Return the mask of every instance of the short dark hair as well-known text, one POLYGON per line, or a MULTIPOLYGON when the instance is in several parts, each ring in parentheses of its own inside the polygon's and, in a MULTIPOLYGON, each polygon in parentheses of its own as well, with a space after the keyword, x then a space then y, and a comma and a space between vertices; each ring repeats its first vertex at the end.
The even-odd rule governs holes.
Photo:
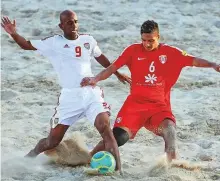
POLYGON ((155 31, 158 31, 159 34, 159 27, 157 23, 155 21, 151 20, 148 20, 146 21, 142 24, 140 32, 141 34, 146 33, 151 33, 155 31))

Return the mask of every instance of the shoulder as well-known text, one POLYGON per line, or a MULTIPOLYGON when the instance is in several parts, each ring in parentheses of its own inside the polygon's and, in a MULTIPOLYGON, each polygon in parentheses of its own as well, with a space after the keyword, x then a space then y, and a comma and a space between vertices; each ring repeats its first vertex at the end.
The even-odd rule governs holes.
POLYGON ((170 52, 171 53, 175 53, 179 54, 186 55, 186 52, 179 48, 175 46, 170 45, 163 43, 160 44, 162 50, 164 50, 169 53, 170 52))
POLYGON ((88 34, 79 34, 79 37, 82 39, 94 39, 92 35, 88 34))
POLYGON ((97 44, 97 42, 93 36, 89 34, 79 34, 79 37, 81 41, 86 42, 93 44, 97 44))
POLYGON ((62 35, 57 34, 53 34, 55 35, 48 36, 40 40, 45 41, 55 39, 63 39, 62 35))
POLYGON ((135 43, 133 44, 132 44, 128 46, 123 50, 126 51, 132 52, 137 50, 142 49, 142 44, 140 43, 135 43))
POLYGON ((160 43, 160 48, 166 50, 172 50, 179 49, 177 47, 170 45, 169 45, 165 43, 160 43))

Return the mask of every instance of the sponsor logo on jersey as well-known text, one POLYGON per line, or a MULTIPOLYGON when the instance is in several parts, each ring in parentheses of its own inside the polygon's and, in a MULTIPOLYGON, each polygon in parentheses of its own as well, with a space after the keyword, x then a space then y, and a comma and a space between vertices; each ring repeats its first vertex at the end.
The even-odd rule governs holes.
POLYGON ((90 48, 90 44, 88 43, 84 43, 84 47, 89 50, 90 48))
POLYGON ((138 57, 138 60, 145 60, 147 58, 142 57, 144 58, 138 57))
POLYGON ((182 54, 183 56, 187 56, 188 55, 186 51, 182 51, 182 54))
POLYGON ((64 47, 65 48, 70 48, 67 43, 64 47))
POLYGON ((122 120, 121 116, 120 118, 119 116, 115 121, 116 123, 120 123, 122 120))
POLYGON ((167 60, 167 56, 165 55, 161 55, 160 54, 159 59, 162 64, 165 64, 167 60))
POLYGON ((158 81, 157 80, 157 76, 156 78, 155 74, 150 75, 152 74, 147 74, 149 75, 145 76, 145 80, 146 78, 145 82, 151 82, 149 83, 154 84, 154 82, 158 81))

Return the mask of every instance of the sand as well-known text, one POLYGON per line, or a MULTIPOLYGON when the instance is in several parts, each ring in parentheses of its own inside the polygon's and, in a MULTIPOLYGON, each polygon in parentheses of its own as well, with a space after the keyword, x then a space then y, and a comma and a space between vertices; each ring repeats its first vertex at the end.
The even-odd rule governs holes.
MULTIPOLYGON (((87 176, 83 171, 87 168, 83 166, 75 167, 68 167, 49 163, 46 155, 40 155, 36 160, 26 160, 22 157, 34 147, 38 140, 47 136, 50 127, 49 122, 60 91, 56 76, 49 61, 45 58, 32 51, 22 51, 2 29, 1 42, 1 148, 1 176, 3 181, 64 181, 68 180, 85 181, 104 181, 108 180, 129 181, 137 180, 144 181, 199 181, 220 180, 220 74, 212 69, 192 68, 184 68, 179 79, 172 91, 172 108, 177 120, 178 158, 187 166, 199 165, 200 169, 191 170, 186 168, 169 167, 164 160, 163 152, 164 148, 163 140, 146 130, 141 129, 135 139, 120 148, 124 177, 117 174, 110 176, 87 176)), ((145 0, 120 0, 116 1, 104 0, 92 0, 76 1, 72 0, 54 1, 28 1, 2 0, 2 14, 17 20, 17 29, 19 33, 28 39, 40 39, 55 33, 61 33, 57 25, 59 12, 66 9, 71 9, 78 13, 80 32, 89 33, 97 40, 104 54, 112 61, 122 52, 125 47, 132 43, 140 41, 140 26, 146 19, 152 19, 160 23, 161 41, 179 47, 194 55, 219 63, 220 39, 220 16, 218 0, 180 0, 176 1, 168 0, 161 1, 145 0)), ((98 84, 104 88, 105 96, 112 108, 111 122, 113 122, 129 91, 129 87, 119 83, 116 77, 112 77, 98 84)), ((94 146, 100 139, 99 134, 89 122, 83 119, 68 131, 67 135, 73 134, 75 131, 79 131, 85 136, 88 147, 94 146)), ((93 68, 95 74, 104 69, 94 61, 93 68)), ((128 69, 124 68, 120 72, 128 73, 128 69)))

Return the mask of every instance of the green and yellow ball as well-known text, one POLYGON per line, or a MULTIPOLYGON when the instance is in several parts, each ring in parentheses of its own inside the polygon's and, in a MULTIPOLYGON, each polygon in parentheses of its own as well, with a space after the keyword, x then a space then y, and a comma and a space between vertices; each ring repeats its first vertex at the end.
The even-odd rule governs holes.
POLYGON ((115 170, 116 166, 116 162, 114 156, 110 153, 106 151, 100 151, 93 155, 93 156, 90 163, 90 167, 93 169, 97 169, 100 174, 106 174, 113 173, 115 170))

